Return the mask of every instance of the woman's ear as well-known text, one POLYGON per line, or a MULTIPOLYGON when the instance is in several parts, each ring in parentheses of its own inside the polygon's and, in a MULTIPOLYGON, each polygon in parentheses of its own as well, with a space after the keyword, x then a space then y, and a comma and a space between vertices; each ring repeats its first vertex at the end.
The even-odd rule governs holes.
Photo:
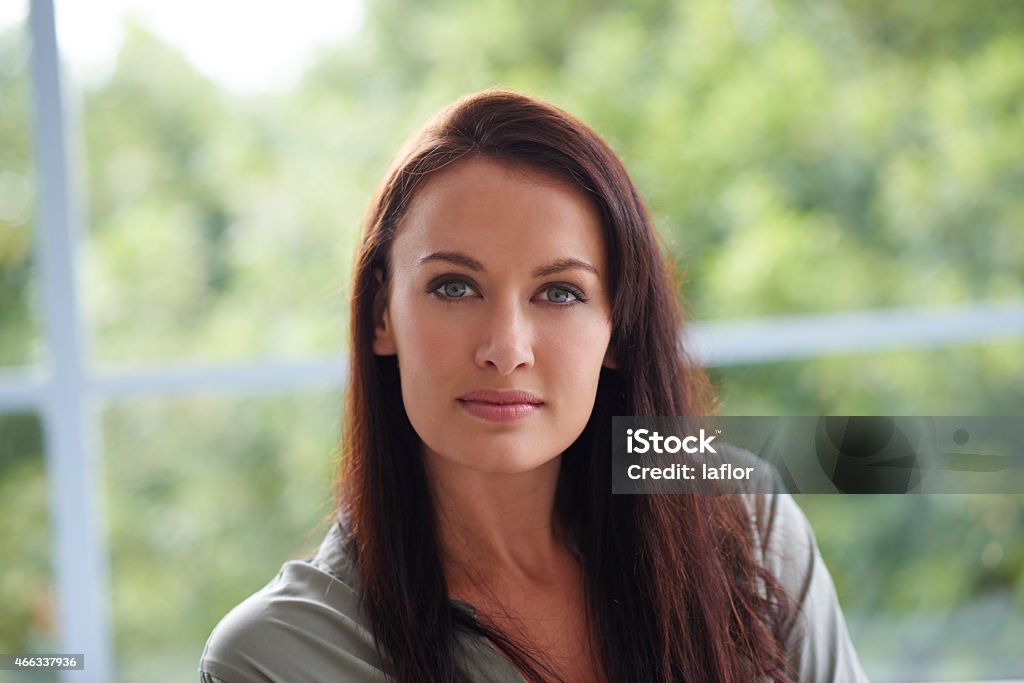
POLYGON ((374 276, 377 282, 377 287, 373 305, 374 321, 374 337, 372 347, 374 354, 381 356, 389 356, 397 354, 393 328, 391 324, 388 302, 388 286, 384 281, 382 269, 374 269, 374 276))

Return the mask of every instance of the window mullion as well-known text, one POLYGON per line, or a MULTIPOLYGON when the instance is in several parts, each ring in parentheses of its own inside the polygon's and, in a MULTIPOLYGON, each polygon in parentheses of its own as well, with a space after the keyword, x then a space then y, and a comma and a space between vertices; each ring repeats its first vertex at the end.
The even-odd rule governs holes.
POLYGON ((29 18, 34 116, 33 137, 38 183, 38 218, 35 241, 41 307, 49 360, 49 379, 44 390, 42 415, 45 433, 55 580, 60 629, 59 646, 62 652, 85 654, 85 671, 62 672, 62 680, 105 682, 113 681, 112 644, 110 636, 108 558, 99 515, 100 480, 95 436, 96 418, 86 392, 83 341, 76 273, 76 249, 80 232, 68 156, 67 132, 52 0, 31 0, 29 18))

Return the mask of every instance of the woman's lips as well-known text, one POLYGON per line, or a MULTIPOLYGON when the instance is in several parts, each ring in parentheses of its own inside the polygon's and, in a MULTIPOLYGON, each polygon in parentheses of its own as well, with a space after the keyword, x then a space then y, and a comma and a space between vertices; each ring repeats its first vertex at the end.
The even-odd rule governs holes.
POLYGON ((487 390, 478 390, 466 394, 458 398, 459 403, 466 411, 475 416, 495 422, 508 422, 523 419, 531 415, 544 404, 536 395, 526 391, 514 390, 509 391, 487 390))

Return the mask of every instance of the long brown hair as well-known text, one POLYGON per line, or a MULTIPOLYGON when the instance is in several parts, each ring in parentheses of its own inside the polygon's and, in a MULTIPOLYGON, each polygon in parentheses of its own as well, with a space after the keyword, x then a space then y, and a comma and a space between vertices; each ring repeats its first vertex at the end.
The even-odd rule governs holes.
POLYGON ((617 682, 790 680, 782 640, 791 615, 778 583, 755 561, 750 510, 738 496, 686 495, 611 496, 610 433, 612 415, 707 415, 713 408, 707 375, 687 357, 680 340, 682 317, 648 211, 618 157, 596 133, 561 109, 517 93, 492 89, 463 98, 443 111, 408 143, 392 166, 371 207, 355 269, 351 316, 351 357, 338 488, 338 512, 348 526, 348 541, 359 571, 362 604, 390 674, 403 683, 457 680, 461 632, 486 636, 532 681, 551 680, 542 653, 534 652, 483 619, 478 621, 449 602, 419 438, 404 413, 396 358, 373 355, 374 322, 389 275, 389 250, 412 197, 435 172, 470 155, 482 155, 559 177, 586 191, 599 210, 609 264, 613 330, 611 340, 618 362, 617 370, 603 369, 591 418, 578 440, 562 455, 555 509, 578 544, 584 561, 588 611, 606 679, 617 682))

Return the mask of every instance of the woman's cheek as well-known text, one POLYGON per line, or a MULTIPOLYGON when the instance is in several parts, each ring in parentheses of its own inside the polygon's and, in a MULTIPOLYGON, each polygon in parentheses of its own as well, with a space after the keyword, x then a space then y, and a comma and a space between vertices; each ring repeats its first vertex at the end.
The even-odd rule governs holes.
POLYGON ((456 319, 439 319, 435 317, 429 317, 421 321, 419 327, 419 334, 421 346, 427 352, 424 360, 433 364, 442 364, 453 359, 457 356, 460 337, 465 340, 465 333, 460 334, 461 326, 456 319))
POLYGON ((403 372, 413 373, 422 378, 435 378, 441 381, 452 372, 453 366, 463 361, 464 351, 458 347, 465 342, 465 334, 456 320, 430 314, 429 312, 417 312, 406 320, 404 339, 405 344, 399 343, 399 362, 403 372))
POLYGON ((440 343, 440 337, 443 333, 443 326, 437 311, 432 309, 437 305, 429 295, 417 294, 409 288, 392 301, 392 317, 400 360, 403 355, 412 360, 413 356, 422 356, 424 351, 433 351, 440 343))

